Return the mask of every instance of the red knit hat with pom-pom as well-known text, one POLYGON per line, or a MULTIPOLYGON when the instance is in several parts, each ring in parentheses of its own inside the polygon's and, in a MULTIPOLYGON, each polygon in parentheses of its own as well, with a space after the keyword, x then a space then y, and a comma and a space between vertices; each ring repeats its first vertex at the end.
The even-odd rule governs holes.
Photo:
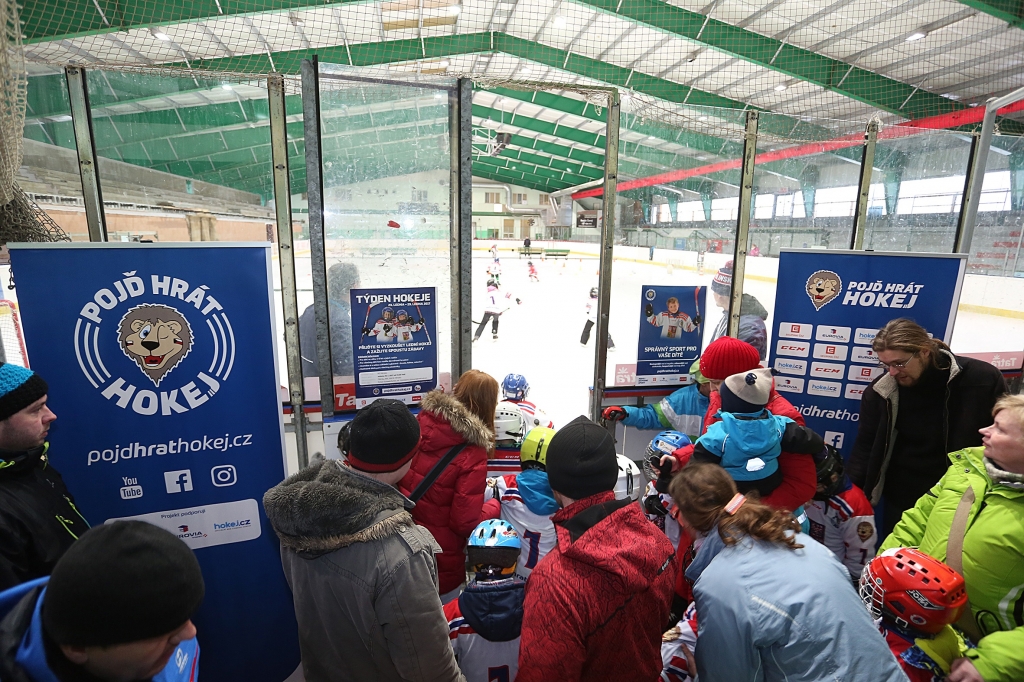
POLYGON ((732 375, 749 371, 756 368, 760 365, 760 357, 757 349, 748 343, 732 337, 725 336, 717 339, 709 345, 700 358, 700 373, 708 379, 721 381, 732 375))

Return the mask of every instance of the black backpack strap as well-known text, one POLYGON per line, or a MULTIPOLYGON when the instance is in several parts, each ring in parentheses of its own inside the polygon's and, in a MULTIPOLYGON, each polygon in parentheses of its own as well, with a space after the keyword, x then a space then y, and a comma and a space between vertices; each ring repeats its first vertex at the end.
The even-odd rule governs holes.
POLYGON ((425 494, 444 470, 459 453, 467 447, 467 443, 462 443, 450 449, 434 466, 427 475, 417 486, 409 496, 410 501, 416 502, 425 494))

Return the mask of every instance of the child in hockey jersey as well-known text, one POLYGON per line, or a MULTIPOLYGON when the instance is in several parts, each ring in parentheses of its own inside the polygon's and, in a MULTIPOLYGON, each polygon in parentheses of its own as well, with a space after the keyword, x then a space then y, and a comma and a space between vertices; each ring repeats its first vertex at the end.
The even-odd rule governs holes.
POLYGON ((514 526, 522 539, 521 548, 516 574, 523 579, 528 578, 534 567, 556 544, 556 534, 551 518, 559 509, 551 490, 546 471, 546 452, 555 431, 545 427, 533 428, 525 437, 520 452, 522 472, 488 480, 485 496, 493 499, 485 503, 485 512, 491 512, 488 505, 500 504, 500 518, 514 526))
POLYGON ((782 474, 778 464, 778 458, 782 451, 816 455, 824 450, 824 442, 818 434, 786 417, 771 414, 765 407, 770 397, 773 381, 771 370, 761 368, 727 377, 719 389, 721 400, 720 421, 713 423, 694 445, 692 456, 696 461, 710 462, 721 465, 735 481, 741 493, 756 489, 763 497, 771 492, 782 482, 782 474))
POLYGON ((964 580, 961 575, 945 564, 916 549, 908 548, 894 548, 871 560, 865 567, 860 579, 860 596, 876 621, 890 648, 911 682, 942 682, 950 672, 952 662, 975 646, 952 626, 969 607, 964 580))
POLYGON ((519 408, 523 419, 524 435, 537 426, 543 426, 549 428, 554 428, 554 424, 542 410, 534 403, 526 399, 529 393, 530 387, 528 382, 524 375, 512 373, 507 375, 502 382, 502 388, 503 400, 516 404, 519 408))
POLYGON ((664 532, 674 547, 678 549, 680 538, 680 527, 673 515, 674 503, 668 492, 668 484, 670 477, 661 473, 659 466, 662 457, 690 444, 689 436, 677 431, 668 430, 658 433, 650 442, 647 449, 647 456, 644 462, 644 472, 649 480, 642 498, 642 504, 648 518, 664 532))
POLYGON ((817 491, 812 500, 804 508, 810 524, 810 536, 831 550, 839 561, 845 565, 855 583, 859 580, 865 565, 874 555, 877 541, 873 509, 862 490, 851 482, 845 473, 842 456, 834 447, 826 445, 825 453, 817 459, 817 491))
MULTIPOLYGON (((586 346, 589 341, 591 331, 596 322, 597 309, 598 305, 598 297, 599 291, 597 287, 591 287, 589 294, 589 298, 586 304, 586 312, 587 320, 581 336, 581 345, 586 346)), ((613 350, 615 345, 609 332, 608 337, 608 349, 613 350)))
POLYGON ((538 274, 536 268, 532 262, 533 261, 528 261, 528 272, 529 280, 535 282, 539 282, 538 274))
POLYGON ((698 625, 695 604, 691 602, 685 611, 682 619, 672 628, 663 634, 661 648, 663 668, 660 678, 660 682, 696 682, 697 674, 693 652, 696 646, 698 625))
POLYGON ((661 339, 680 339, 683 333, 696 331, 701 321, 700 315, 691 320, 689 315, 679 311, 679 300, 673 296, 666 301, 667 311, 662 312, 655 315, 653 305, 649 302, 645 307, 645 315, 647 322, 654 326, 661 328, 661 339))
POLYGON ((514 681, 517 674, 525 583, 515 576, 516 561, 520 555, 521 543, 518 533, 508 522, 500 520, 487 520, 478 525, 469 538, 467 550, 470 571, 476 575, 458 598, 443 607, 448 622, 450 642, 459 665, 468 682, 514 681))
MULTIPOLYGON (((487 280, 487 296, 484 309, 484 316, 474 334, 473 341, 477 341, 481 336, 487 323, 491 321, 492 339, 498 340, 498 332, 499 318, 510 306, 510 302, 513 297, 510 292, 501 292, 498 282, 493 278, 487 280)), ((515 298, 517 305, 521 305, 521 299, 515 298)))

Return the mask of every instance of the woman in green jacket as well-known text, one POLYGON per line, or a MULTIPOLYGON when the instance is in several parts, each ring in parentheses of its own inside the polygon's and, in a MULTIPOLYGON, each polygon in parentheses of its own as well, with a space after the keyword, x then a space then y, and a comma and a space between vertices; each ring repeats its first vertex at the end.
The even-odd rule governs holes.
POLYGON ((899 547, 915 547, 957 569, 964 575, 971 608, 959 624, 977 646, 964 658, 954 661, 948 682, 1016 682, 1024 680, 1024 396, 1003 396, 993 408, 994 424, 981 430, 983 447, 968 448, 950 454, 951 465, 941 480, 904 515, 878 551, 899 547))

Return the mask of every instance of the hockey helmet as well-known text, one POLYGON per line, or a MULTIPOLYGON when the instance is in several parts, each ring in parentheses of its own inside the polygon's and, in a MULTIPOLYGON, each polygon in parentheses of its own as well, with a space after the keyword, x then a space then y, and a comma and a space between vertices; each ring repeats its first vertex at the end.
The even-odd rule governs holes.
POLYGON ((862 571, 859 590, 861 598, 875 619, 880 618, 910 636, 933 635, 957 621, 967 606, 967 594, 963 577, 945 564, 914 548, 893 548, 872 559, 862 571))
POLYGON ((528 395, 530 387, 528 382, 524 375, 512 373, 507 375, 502 382, 502 391, 504 400, 519 401, 524 400, 528 395))
POLYGON ((497 403, 494 421, 497 442, 513 440, 517 446, 523 442, 524 424, 521 412, 517 404, 507 401, 497 403))
POLYGON ((393 308, 387 305, 382 311, 382 318, 386 320, 390 319, 394 319, 395 315, 395 312, 393 308))
POLYGON ((541 469, 546 469, 546 456, 551 439, 555 434, 555 430, 547 427, 535 427, 526 434, 520 449, 520 457, 523 467, 535 466, 541 469))
POLYGON ((532 267, 533 265, 532 261, 528 260, 527 265, 532 267))
POLYGON ((486 285, 489 288, 497 288, 497 284, 496 280, 492 277, 493 278, 488 278, 486 285))
POLYGON ((825 445, 825 454, 816 460, 817 484, 817 489, 813 499, 821 501, 827 500, 841 490, 845 480, 844 464, 842 456, 838 450, 830 445, 825 445))
POLYGON ((399 309, 396 314, 396 319, 400 320, 404 318, 408 318, 408 312, 404 309, 399 309))
POLYGON ((622 500, 629 498, 634 501, 638 500, 644 483, 640 470, 634 462, 623 455, 616 455, 618 470, 618 476, 614 490, 615 499, 622 500))
POLYGON ((647 448, 647 457, 644 461, 644 471, 648 478, 653 480, 658 478, 659 472, 653 466, 649 460, 653 458, 659 459, 665 455, 671 455, 674 451, 691 443, 689 437, 679 431, 667 430, 658 433, 650 442, 647 448))
POLYGON ((508 576, 514 573, 521 549, 521 542, 519 534, 509 522, 499 519, 491 519, 480 523, 470 534, 467 548, 468 562, 472 570, 479 575, 495 578, 508 576))
POLYGON ((599 293, 598 287, 592 287, 590 290, 590 298, 597 298, 599 293))

